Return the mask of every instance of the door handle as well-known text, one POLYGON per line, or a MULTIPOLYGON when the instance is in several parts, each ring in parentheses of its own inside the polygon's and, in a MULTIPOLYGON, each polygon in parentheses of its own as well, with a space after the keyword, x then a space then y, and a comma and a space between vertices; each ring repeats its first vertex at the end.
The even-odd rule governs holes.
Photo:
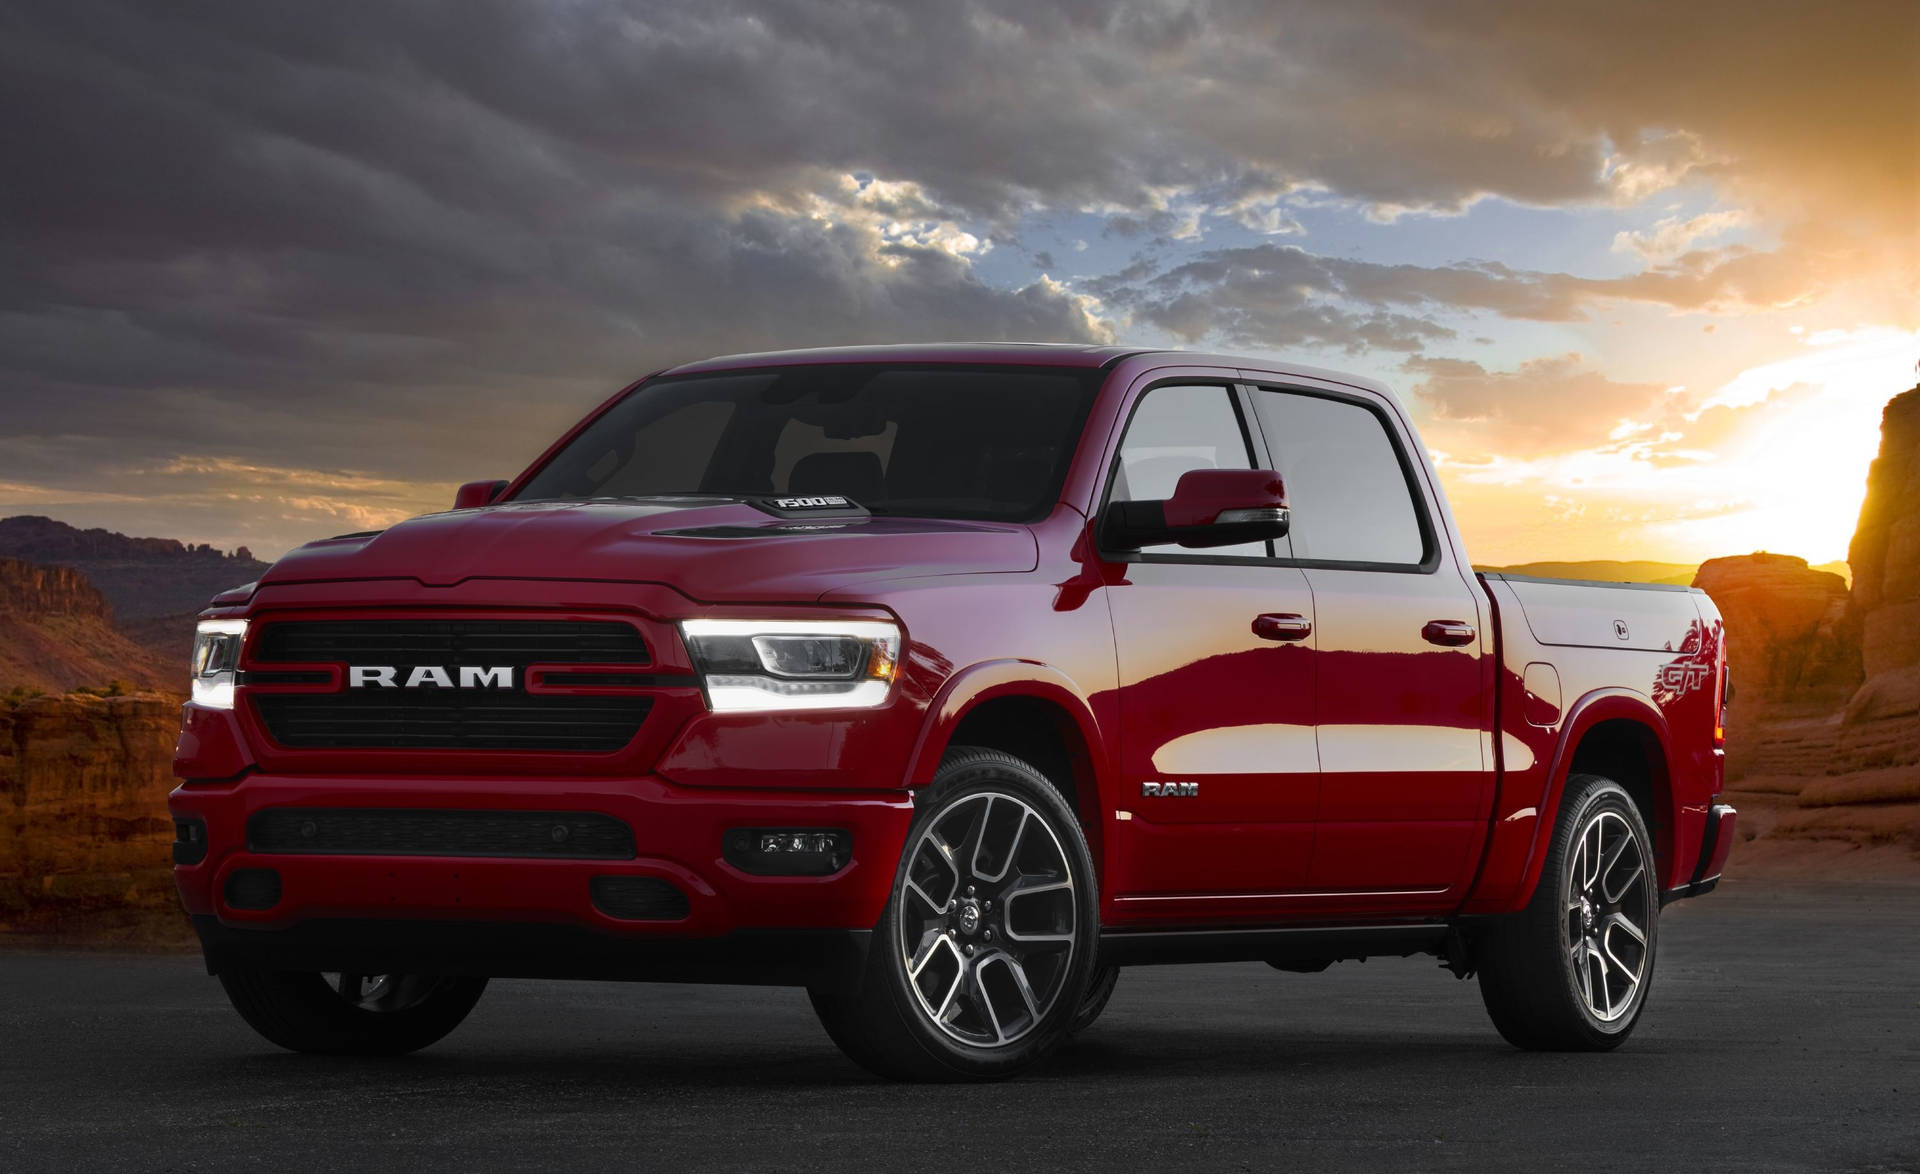
POLYGON ((1312 623, 1304 616, 1294 613, 1270 613, 1257 616, 1252 623, 1252 632, 1262 639, 1291 642, 1307 638, 1312 632, 1312 623))
POLYGON ((1422 635, 1427 642, 1443 646, 1461 646, 1473 643, 1476 638, 1476 630, 1472 624, 1456 620, 1432 620, 1423 626, 1422 635))

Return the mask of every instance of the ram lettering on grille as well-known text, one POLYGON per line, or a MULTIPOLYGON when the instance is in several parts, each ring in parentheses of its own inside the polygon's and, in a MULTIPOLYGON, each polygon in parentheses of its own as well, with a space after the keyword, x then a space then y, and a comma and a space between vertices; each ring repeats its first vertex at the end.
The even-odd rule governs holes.
POLYGON ((422 687, 455 688, 513 688, 513 666, 412 666, 402 681, 399 675, 403 666, 356 666, 348 666, 349 687, 418 688, 422 687))

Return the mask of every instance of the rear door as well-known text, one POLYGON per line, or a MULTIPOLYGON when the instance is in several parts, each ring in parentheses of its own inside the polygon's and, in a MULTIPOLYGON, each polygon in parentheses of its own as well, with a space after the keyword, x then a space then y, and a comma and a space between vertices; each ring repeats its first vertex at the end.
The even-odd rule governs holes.
POLYGON ((1375 896, 1380 906, 1419 908, 1468 883, 1495 777, 1484 731, 1491 729, 1491 696, 1486 686, 1491 644, 1476 590, 1455 565, 1421 489, 1421 467, 1412 457, 1413 440, 1383 397, 1331 388, 1258 386, 1250 389, 1260 435, 1289 492, 1292 552, 1310 584, 1315 607, 1317 700, 1316 735, 1321 777, 1310 887, 1322 893, 1375 896))
MULTIPOLYGON (((1101 553, 1112 567, 1109 590, 1119 673, 1121 798, 1116 829, 1118 851, 1109 886, 1127 916, 1171 918, 1238 914, 1258 907, 1257 897, 1300 890, 1308 881, 1318 783, 1313 723, 1313 600, 1302 570, 1283 564, 1289 550, 1260 543, 1208 550, 1158 547, 1135 553, 1101 553)), ((1254 468, 1243 393, 1227 383, 1190 382, 1152 386, 1135 402, 1102 501, 1167 498, 1181 474, 1196 468, 1254 468)))

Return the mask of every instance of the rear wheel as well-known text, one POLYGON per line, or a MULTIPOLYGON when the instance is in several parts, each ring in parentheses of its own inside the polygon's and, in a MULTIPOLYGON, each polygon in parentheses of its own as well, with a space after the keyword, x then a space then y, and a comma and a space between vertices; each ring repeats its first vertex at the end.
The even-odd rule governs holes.
POLYGON ((1559 823, 1534 896, 1525 910, 1490 922, 1481 935, 1477 960, 1482 997, 1497 1029, 1511 1044, 1533 1050, 1610 1050, 1626 1040, 1643 1012, 1653 973, 1657 935, 1658 902, 1651 837, 1632 798, 1615 782, 1595 774, 1569 778, 1559 823))
POLYGON ((271 1042, 293 1051, 326 1054, 395 1055, 416 1051, 442 1039, 467 1017, 486 987, 487 979, 409 975, 367 975, 272 971, 247 967, 226 967, 218 975, 232 1003, 249 1025, 271 1042))
POLYGON ((992 1079, 1012 1075, 1046 1055, 1068 1035, 1085 1003, 1097 944, 1097 908, 1091 859, 1075 814, 1052 784, 1031 765, 998 751, 968 748, 951 752, 933 781, 921 791, 890 899, 875 934, 859 990, 812 992, 813 1004, 831 1038, 854 1060, 880 1076, 914 1080, 992 1079))

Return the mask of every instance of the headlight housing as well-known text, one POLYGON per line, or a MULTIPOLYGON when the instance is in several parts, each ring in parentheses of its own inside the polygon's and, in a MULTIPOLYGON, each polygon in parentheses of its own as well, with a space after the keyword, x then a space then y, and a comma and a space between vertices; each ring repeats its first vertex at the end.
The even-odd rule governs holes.
POLYGON ((885 621, 837 620, 688 620, 681 624, 682 633, 703 680, 711 708, 717 712, 873 708, 885 703, 898 667, 902 641, 899 626, 885 621))
POLYGON ((241 648, 247 623, 244 619, 201 620, 197 626, 190 667, 192 701, 205 707, 232 710, 241 648))

